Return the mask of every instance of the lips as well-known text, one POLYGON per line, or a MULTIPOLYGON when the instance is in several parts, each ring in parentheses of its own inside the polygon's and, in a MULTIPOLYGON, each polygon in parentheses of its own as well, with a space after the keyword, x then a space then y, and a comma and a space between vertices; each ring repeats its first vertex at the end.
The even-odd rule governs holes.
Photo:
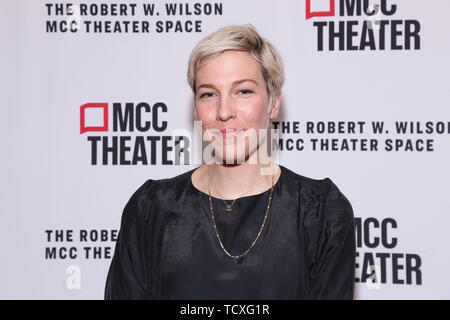
POLYGON ((233 137, 238 135, 244 131, 246 131, 242 128, 223 128, 225 129, 220 129, 221 135, 222 133, 223 138, 228 138, 233 137))

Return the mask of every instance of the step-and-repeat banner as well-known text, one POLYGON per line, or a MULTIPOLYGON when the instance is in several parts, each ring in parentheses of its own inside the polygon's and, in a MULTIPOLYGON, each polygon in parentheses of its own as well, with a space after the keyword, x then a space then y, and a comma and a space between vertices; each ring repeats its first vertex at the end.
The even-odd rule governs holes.
POLYGON ((127 1, 63 1, 9 0, 0 2, 1 156, 0 299, 102 299, 108 270, 118 233, 122 211, 131 194, 148 179, 169 178, 199 166, 189 145, 179 148, 181 142, 192 141, 195 121, 193 97, 186 79, 187 63, 192 48, 204 36, 226 25, 252 23, 260 33, 277 47, 283 59, 286 73, 281 110, 273 126, 280 129, 279 163, 304 176, 319 179, 330 177, 351 202, 355 213, 357 246, 355 278, 355 299, 450 299, 450 280, 446 273, 450 268, 450 168, 450 0, 394 0, 321 0, 127 1), (177 164, 173 155, 182 151, 182 164, 177 164))

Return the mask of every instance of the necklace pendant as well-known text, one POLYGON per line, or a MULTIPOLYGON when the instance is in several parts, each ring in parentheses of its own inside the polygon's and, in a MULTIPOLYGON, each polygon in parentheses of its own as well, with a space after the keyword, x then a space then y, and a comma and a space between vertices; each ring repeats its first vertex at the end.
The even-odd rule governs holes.
POLYGON ((233 209, 232 208, 230 204, 229 206, 227 203, 226 207, 226 211, 229 212, 233 209))

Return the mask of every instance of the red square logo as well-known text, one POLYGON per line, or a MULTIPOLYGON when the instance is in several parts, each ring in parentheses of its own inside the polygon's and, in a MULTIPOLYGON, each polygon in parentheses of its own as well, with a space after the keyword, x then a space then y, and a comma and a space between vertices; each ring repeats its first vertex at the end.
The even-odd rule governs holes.
POLYGON ((86 103, 80 107, 80 134, 81 134, 88 131, 108 131, 108 103, 86 103), (94 108, 101 109, 102 113, 102 125, 100 126, 86 126, 85 116, 86 110, 86 109, 90 108, 94 108))
POLYGON ((335 0, 329 0, 329 10, 327 11, 312 11, 311 6, 311 1, 314 1, 312 0, 306 0, 306 20, 311 18, 314 17, 318 17, 335 16, 335 0))

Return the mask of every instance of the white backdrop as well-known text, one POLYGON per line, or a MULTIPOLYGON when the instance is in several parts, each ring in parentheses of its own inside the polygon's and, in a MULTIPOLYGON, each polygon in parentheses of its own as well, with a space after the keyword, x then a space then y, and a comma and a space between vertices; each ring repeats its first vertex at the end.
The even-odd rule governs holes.
POLYGON ((318 179, 330 177, 351 202, 357 219, 357 259, 355 299, 450 299, 450 281, 446 274, 450 267, 448 244, 450 240, 450 195, 449 191, 450 129, 450 36, 450 1, 391 0, 368 1, 374 5, 387 5, 377 15, 357 14, 359 1, 301 0, 278 1, 238 0, 182 2, 158 1, 150 2, 1 0, 0 5, 1 105, 0 299, 102 299, 106 277, 123 208, 131 195, 145 180, 171 177, 198 166, 192 159, 188 165, 171 165, 172 132, 182 127, 193 134, 193 98, 186 80, 187 61, 192 47, 205 35, 225 25, 251 23, 278 48, 284 61, 286 77, 282 98, 282 109, 277 119, 282 130, 279 162, 299 174, 318 179), (145 111, 148 106, 153 113, 143 112, 139 124, 149 121, 157 125, 142 131, 127 126, 121 129, 113 123, 127 112, 145 111), (103 114, 108 119, 108 131, 81 131, 81 107, 89 103, 97 104, 84 110, 83 127, 104 126, 103 114), (343 132, 316 131, 329 123, 337 125, 341 122, 343 132), (337 32, 334 51, 329 45, 331 27, 337 32), (414 131, 398 132, 398 126, 412 123, 414 131), (384 123, 382 133, 373 132, 373 122, 384 123), (118 148, 103 155, 103 143, 111 149, 116 138, 118 148), (153 10, 153 15, 145 15, 144 6, 153 10), (183 8, 172 15, 167 8, 183 8), (307 132, 308 122, 314 126, 314 132, 307 132), (135 148, 140 156, 132 162, 135 148), (378 146, 370 150, 371 138, 378 146), (357 130, 353 133, 347 129, 353 124, 357 130))

